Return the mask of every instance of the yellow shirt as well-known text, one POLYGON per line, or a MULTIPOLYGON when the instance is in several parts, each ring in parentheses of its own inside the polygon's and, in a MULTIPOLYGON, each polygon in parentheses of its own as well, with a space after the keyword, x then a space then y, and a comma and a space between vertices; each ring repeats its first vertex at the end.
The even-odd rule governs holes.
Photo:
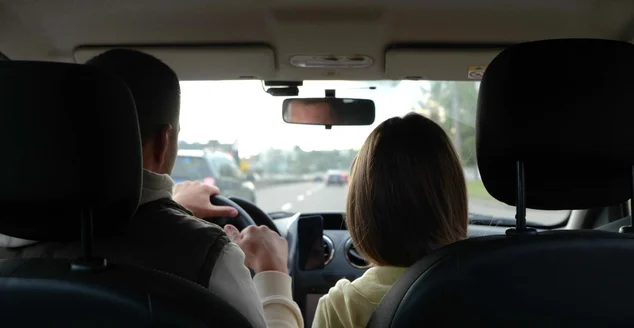
POLYGON ((339 280, 333 288, 319 300, 312 326, 314 328, 348 328, 365 327, 374 311, 381 300, 407 268, 381 266, 370 268, 360 277, 352 282, 346 279, 339 280))

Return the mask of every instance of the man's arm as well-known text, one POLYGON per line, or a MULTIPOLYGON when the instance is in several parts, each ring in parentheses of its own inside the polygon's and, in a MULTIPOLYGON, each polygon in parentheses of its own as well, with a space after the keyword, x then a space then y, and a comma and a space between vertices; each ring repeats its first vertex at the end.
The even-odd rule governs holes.
POLYGON ((274 327, 287 328, 303 328, 303 319, 297 305, 292 299, 292 292, 291 279, 289 275, 281 272, 271 271, 260 272, 252 279, 249 271, 245 265, 245 253, 234 243, 228 243, 216 262, 210 280, 209 289, 217 294, 244 315, 254 327, 259 328, 274 327))
MULTIPOLYGON (((296 303, 292 301, 291 280, 287 270, 288 248, 287 241, 266 227, 248 227, 241 232, 231 225, 226 225, 225 230, 233 242, 226 245, 216 261, 209 283, 209 289, 220 296, 245 316, 255 328, 278 327, 303 328, 303 319, 296 303), (252 279, 246 263, 258 274, 252 279), (241 247, 248 250, 249 259, 247 259, 241 247)), ((233 208, 224 206, 220 207, 212 205, 209 200, 211 196, 219 194, 219 189, 196 182, 186 182, 175 185, 173 199, 181 205, 193 212, 195 216, 200 218, 222 216, 236 217, 237 211, 233 208)))

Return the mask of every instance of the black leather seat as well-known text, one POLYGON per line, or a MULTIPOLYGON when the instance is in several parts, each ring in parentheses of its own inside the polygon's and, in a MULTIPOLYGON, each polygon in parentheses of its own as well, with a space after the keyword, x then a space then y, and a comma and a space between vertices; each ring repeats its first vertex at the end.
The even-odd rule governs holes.
POLYGON ((85 256, 79 259, 17 259, 0 261, 0 327, 251 327, 246 319, 228 304, 201 286, 172 275, 152 270, 114 264, 91 253, 92 235, 113 234, 131 218, 138 207, 141 190, 141 145, 134 103, 126 86, 115 76, 92 67, 70 64, 31 62, 0 62, 0 98, 3 127, 0 131, 0 147, 5 155, 0 163, 4 178, 0 196, 0 233, 20 238, 53 242, 61 242, 82 239, 85 256))
MULTIPOLYGON (((631 198, 634 157, 634 96, 634 45, 625 42, 574 39, 532 42, 511 47, 495 58, 486 71, 480 87, 476 128, 478 164, 485 187, 496 199, 511 205, 519 204, 518 217, 523 217, 525 208, 553 210, 586 208, 618 204, 631 198)), ((444 247, 422 259, 406 271, 384 298, 371 318, 368 327, 453 327, 470 323, 484 326, 541 327, 569 326, 596 327, 630 326, 634 319, 634 283, 634 239, 632 235, 599 231, 563 230, 538 233, 534 230, 520 226, 508 231, 507 235, 472 238, 444 247)))

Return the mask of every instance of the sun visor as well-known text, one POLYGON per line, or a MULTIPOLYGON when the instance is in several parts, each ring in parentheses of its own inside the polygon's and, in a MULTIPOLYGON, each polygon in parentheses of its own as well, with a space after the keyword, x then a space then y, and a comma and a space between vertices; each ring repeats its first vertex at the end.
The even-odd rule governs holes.
POLYGON ((77 63, 84 63, 95 56, 111 49, 118 48, 123 48, 139 50, 157 57, 171 67, 177 74, 181 80, 225 80, 254 78, 255 79, 267 79, 276 75, 275 62, 275 56, 273 50, 267 46, 234 46, 184 47, 136 47, 128 46, 94 47, 78 47, 74 53, 74 58, 77 63))
POLYGON ((385 65, 385 74, 387 79, 397 80, 408 79, 458 81, 477 81, 481 79, 487 66, 503 49, 425 49, 409 49, 391 49, 386 52, 385 65))

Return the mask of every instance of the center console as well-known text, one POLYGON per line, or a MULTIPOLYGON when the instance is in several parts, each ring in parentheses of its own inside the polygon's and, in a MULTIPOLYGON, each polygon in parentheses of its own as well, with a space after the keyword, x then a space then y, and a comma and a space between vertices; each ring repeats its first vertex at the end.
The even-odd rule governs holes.
POLYGON ((293 281, 293 297, 301 309, 307 328, 312 323, 319 298, 325 294, 339 280, 343 278, 354 280, 364 273, 368 265, 355 251, 347 231, 343 223, 343 218, 341 214, 333 214, 326 213, 317 215, 304 214, 291 223, 286 232, 286 237, 289 243, 289 272, 293 281))
MULTIPOLYGON (((305 322, 306 328, 311 326, 319 298, 328 293, 329 289, 340 279, 345 278, 351 281, 361 276, 371 265, 356 251, 346 227, 343 213, 296 214, 296 216, 275 220, 275 224, 282 235, 289 241, 289 270, 293 283, 293 297, 301 309, 305 322)), ((471 224, 468 231, 469 237, 503 234, 508 227, 471 224)))

